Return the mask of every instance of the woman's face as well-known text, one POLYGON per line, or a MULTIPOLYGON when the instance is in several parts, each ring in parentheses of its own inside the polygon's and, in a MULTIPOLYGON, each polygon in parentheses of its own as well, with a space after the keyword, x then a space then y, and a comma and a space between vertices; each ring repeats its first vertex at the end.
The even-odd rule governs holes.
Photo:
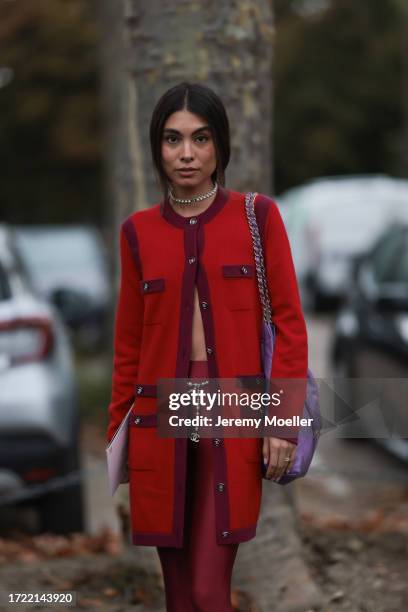
POLYGON ((163 168, 169 180, 179 193, 191 193, 203 191, 212 188, 211 176, 217 166, 216 153, 211 131, 205 119, 186 110, 181 110, 170 115, 165 123, 163 130, 161 151, 163 168), (182 168, 192 167, 195 170, 188 173, 181 173, 182 168))

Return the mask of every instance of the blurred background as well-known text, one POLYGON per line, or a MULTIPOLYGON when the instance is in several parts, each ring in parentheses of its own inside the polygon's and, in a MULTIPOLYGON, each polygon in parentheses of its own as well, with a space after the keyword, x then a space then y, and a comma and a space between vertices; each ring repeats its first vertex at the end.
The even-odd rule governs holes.
MULTIPOLYGON (((34 577, 44 559, 96 554, 94 573, 88 575, 90 607, 102 607, 131 583, 123 566, 115 573, 108 559, 121 551, 121 560, 135 552, 124 545, 128 537, 127 493, 124 487, 116 501, 109 498, 106 479, 105 436, 111 388, 113 319, 118 279, 118 225, 127 214, 161 200, 151 165, 147 128, 153 105, 163 91, 181 80, 199 80, 212 86, 225 102, 232 128, 232 158, 226 174, 226 188, 264 192, 276 198, 289 236, 309 335, 309 364, 316 377, 406 378, 408 369, 408 3, 404 0, 279 0, 197 4, 99 0, 1 0, 0 5, 0 566, 6 589, 19 585, 12 563, 27 566, 27 584, 40 588, 34 577), (108 570, 112 579, 109 589, 102 579, 108 570)), ((347 440, 324 434, 308 477, 290 487, 298 535, 316 593, 309 610, 407 610, 408 514, 408 440, 396 431, 392 437, 372 439, 368 419, 351 423, 347 440)), ((132 558, 133 586, 121 603, 148 607, 163 605, 160 583, 148 571, 156 567, 148 551, 139 550, 138 574, 132 558)), ((255 610, 250 588, 246 589, 234 590, 234 610, 255 610)), ((49 572, 57 586, 71 571, 64 565, 49 572)), ((72 576, 67 584, 80 589, 72 576)))

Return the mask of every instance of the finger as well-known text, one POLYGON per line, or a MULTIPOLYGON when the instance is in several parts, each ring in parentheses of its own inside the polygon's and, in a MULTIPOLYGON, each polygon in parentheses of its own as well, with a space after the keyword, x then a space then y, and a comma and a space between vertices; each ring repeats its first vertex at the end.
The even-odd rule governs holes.
POLYGON ((291 471, 294 463, 295 454, 296 448, 292 449, 287 449, 291 451, 289 457, 290 455, 290 461, 285 462, 286 464, 283 474, 284 474, 291 471))
POLYGON ((293 455, 290 462, 288 462, 288 467, 286 471, 292 471, 294 464, 295 460, 294 462, 294 455, 293 455))
POLYGON ((271 479, 274 467, 273 448, 271 444, 271 440, 268 438, 266 438, 266 442, 268 450, 268 461, 267 465, 266 478, 271 479))
POLYGON ((278 460, 276 465, 275 474, 273 480, 278 481, 282 474, 282 471, 284 462, 283 460, 285 456, 285 450, 279 447, 278 452, 278 460))
POLYGON ((292 461, 288 462, 288 467, 286 471, 291 471, 293 467, 295 460, 296 453, 297 447, 295 444, 292 449, 291 447, 291 454, 290 456, 291 460, 292 461))
POLYGON ((284 458, 286 455, 287 449, 279 444, 276 448, 276 453, 277 457, 276 460, 274 473, 273 478, 276 482, 279 479, 282 473, 285 468, 286 462, 284 462, 284 458))
POLYGON ((278 467, 279 459, 279 451, 271 442, 270 447, 270 459, 269 466, 270 464, 269 473, 271 479, 275 479, 277 472, 278 474, 279 465, 278 467))
POLYGON ((279 450, 278 461, 277 465, 276 474, 274 480, 277 481, 279 480, 286 468, 287 461, 286 463, 285 458, 286 456, 287 458, 287 449, 284 447, 280 447, 279 450))
POLYGON ((267 438, 265 436, 263 439, 262 453, 264 459, 269 460, 269 443, 267 438))
MULTIPOLYGON (((264 466, 267 467, 269 463, 269 443, 267 438, 264 438, 263 441, 262 455, 263 457, 264 466)), ((265 473, 265 476, 267 476, 267 473, 265 473)))

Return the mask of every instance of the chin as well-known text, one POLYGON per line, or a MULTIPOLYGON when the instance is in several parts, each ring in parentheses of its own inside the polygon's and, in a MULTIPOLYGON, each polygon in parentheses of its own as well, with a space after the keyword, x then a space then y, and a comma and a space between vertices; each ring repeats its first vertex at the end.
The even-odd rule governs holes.
POLYGON ((184 186, 186 183, 190 185, 198 185, 203 181, 200 181, 191 177, 185 177, 183 178, 178 178, 177 180, 173 181, 173 185, 177 185, 184 186))

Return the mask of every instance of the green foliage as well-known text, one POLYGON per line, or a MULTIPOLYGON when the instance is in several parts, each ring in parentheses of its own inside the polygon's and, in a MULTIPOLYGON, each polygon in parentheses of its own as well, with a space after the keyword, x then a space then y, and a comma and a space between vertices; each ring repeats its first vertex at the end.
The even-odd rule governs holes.
POLYGON ((404 114, 402 88, 403 74, 402 43, 403 33, 403 14, 397 3, 390 0, 329 0, 325 8, 305 16, 305 0, 277 0, 275 4, 276 40, 274 75, 275 81, 275 155, 275 191, 279 192, 314 176, 343 174, 383 172, 393 175, 405 175, 407 170, 403 165, 404 130, 404 114))
MULTIPOLYGON (((348 173, 384 172, 394 175, 408 175, 403 160, 403 150, 407 148, 402 91, 403 71, 404 0, 274 0, 276 23, 276 55, 274 65, 274 130, 275 188, 277 192, 317 175, 348 173)), ((0 67, 10 67, 14 73, 11 81, 0 88, 0 218, 16 223, 80 221, 100 222, 103 198, 101 116, 98 75, 99 34, 95 14, 96 0, 11 0, 0 3, 0 67)))
POLYGON ((25 0, 0 3, 0 49, 1 65, 12 69, 13 79, 0 90, 0 163, 2 178, 0 185, 0 217, 13 223, 84 221, 97 222, 101 215, 101 117, 98 76, 98 29, 90 0, 25 0))

